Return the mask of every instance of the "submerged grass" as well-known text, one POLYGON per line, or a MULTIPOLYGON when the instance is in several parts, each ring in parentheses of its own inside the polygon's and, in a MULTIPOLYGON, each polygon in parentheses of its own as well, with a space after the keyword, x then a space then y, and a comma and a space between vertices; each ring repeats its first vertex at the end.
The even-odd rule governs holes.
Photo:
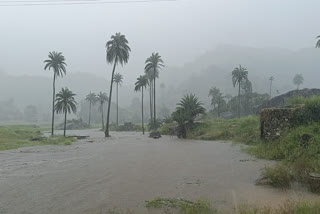
POLYGON ((10 125, 6 126, 0 126, 0 150, 4 150, 15 149, 28 146, 45 145, 70 145, 77 139, 71 138, 66 138, 60 135, 56 135, 51 137, 45 138, 41 132, 43 128, 33 125, 10 125))

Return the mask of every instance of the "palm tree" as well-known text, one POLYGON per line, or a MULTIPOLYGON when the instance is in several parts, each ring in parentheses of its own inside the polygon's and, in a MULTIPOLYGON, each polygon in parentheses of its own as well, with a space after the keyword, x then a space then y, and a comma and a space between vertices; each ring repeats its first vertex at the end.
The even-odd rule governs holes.
POLYGON ((238 93, 238 117, 240 117, 240 93, 241 83, 242 81, 247 79, 248 77, 248 72, 246 68, 239 65, 239 67, 236 67, 232 72, 232 79, 234 88, 238 83, 239 88, 238 93))
POLYGON ((114 76, 114 81, 116 84, 116 93, 117 99, 116 97, 117 107, 117 114, 116 119, 117 127, 119 123, 118 122, 118 114, 119 116, 118 111, 118 86, 121 85, 122 81, 123 83, 123 77, 120 73, 116 73, 114 76))
POLYGON ((107 63, 114 64, 112 72, 110 88, 109 95, 108 107, 107 118, 106 128, 105 133, 105 137, 110 137, 109 132, 109 123, 110 113, 112 94, 112 90, 114 78, 114 73, 117 65, 120 63, 122 66, 128 62, 129 58, 129 54, 131 50, 129 46, 128 47, 128 42, 124 35, 120 33, 116 33, 116 34, 111 36, 111 40, 107 42, 106 47, 107 48, 106 53, 106 57, 107 63))
POLYGON ((270 84, 270 94, 269 92, 270 96, 270 100, 272 96, 272 82, 273 82, 275 78, 272 76, 269 78, 270 84))
POLYGON ((158 71, 163 67, 164 67, 163 61, 158 53, 152 53, 152 55, 146 60, 145 65, 145 71, 153 71, 153 114, 154 124, 156 124, 156 76, 158 71))
POLYGON ((99 108, 98 109, 99 112, 101 112, 102 118, 102 130, 104 130, 104 103, 107 102, 108 102, 108 97, 106 93, 99 92, 101 93, 97 94, 97 102, 101 103, 100 104, 99 108))
POLYGON ((64 136, 66 136, 66 129, 67 113, 69 113, 70 115, 71 112, 76 113, 76 108, 77 103, 74 98, 75 94, 74 94, 67 88, 62 88, 60 92, 56 95, 56 100, 55 109, 56 113, 63 113, 65 114, 64 123, 64 136))
POLYGON ((179 130, 178 135, 179 139, 181 137, 186 138, 186 133, 187 129, 186 124, 193 124, 194 120, 199 114, 203 114, 205 113, 205 109, 202 102, 200 102, 196 96, 192 94, 183 97, 182 99, 177 105, 176 111, 172 113, 173 120, 177 122, 179 125, 179 130))
POLYGON ((94 106, 95 102, 96 104, 97 98, 95 93, 91 93, 91 91, 86 97, 85 99, 88 103, 89 101, 89 119, 88 124, 90 128, 91 120, 91 109, 93 104, 94 106))
POLYGON ((152 123, 153 119, 153 90, 154 92, 153 86, 154 84, 153 83, 154 77, 159 78, 159 72, 157 69, 155 76, 153 70, 151 69, 148 70, 145 70, 145 75, 147 76, 149 83, 149 87, 150 103, 150 120, 152 123))
POLYGON ((53 51, 54 52, 49 52, 48 59, 44 61, 45 65, 44 70, 51 69, 52 67, 53 73, 53 92, 52 111, 52 120, 51 135, 55 134, 54 133, 54 117, 55 99, 55 95, 56 97, 55 90, 55 84, 56 78, 60 76, 63 77, 66 73, 66 67, 67 65, 65 61, 65 57, 63 56, 61 52, 57 52, 53 51))
POLYGON ((138 91, 140 91, 141 89, 142 95, 142 131, 144 135, 144 111, 143 104, 144 106, 143 97, 144 97, 143 94, 143 88, 147 88, 146 87, 149 83, 148 79, 146 75, 142 76, 142 74, 138 79, 137 77, 137 82, 135 84, 135 89, 133 90, 138 91))
POLYGON ((293 77, 293 81, 294 85, 297 85, 297 90, 299 90, 299 87, 302 83, 303 85, 304 79, 302 75, 303 74, 296 74, 294 78, 293 77))

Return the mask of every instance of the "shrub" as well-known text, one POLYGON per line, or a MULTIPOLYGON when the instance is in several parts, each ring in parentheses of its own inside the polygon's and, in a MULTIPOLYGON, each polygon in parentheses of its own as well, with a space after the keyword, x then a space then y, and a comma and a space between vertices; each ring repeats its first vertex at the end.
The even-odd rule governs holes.
POLYGON ((292 176, 291 176, 289 167, 283 164, 278 164, 274 167, 265 167, 262 173, 263 177, 267 178, 268 180, 268 184, 269 184, 275 187, 287 188, 290 187, 290 183, 292 179, 292 176))

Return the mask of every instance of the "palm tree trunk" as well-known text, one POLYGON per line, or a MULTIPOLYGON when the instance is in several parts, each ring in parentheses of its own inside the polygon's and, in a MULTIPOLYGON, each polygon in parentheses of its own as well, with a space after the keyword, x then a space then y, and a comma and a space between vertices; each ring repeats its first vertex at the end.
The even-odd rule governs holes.
POLYGON ((142 88, 142 128, 143 136, 145 134, 144 129, 144 112, 143 99, 143 86, 142 88))
POLYGON ((154 107, 153 105, 154 109, 154 113, 153 111, 154 115, 154 127, 156 131, 156 69, 154 69, 154 83, 153 87, 154 97, 153 96, 154 102, 154 107))
POLYGON ((90 129, 91 119, 91 108, 92 104, 90 99, 89 106, 89 120, 88 125, 90 129))
POLYGON ((104 114, 103 111, 104 113, 103 105, 102 103, 101 107, 102 117, 102 130, 104 130, 104 114))
POLYGON ((65 115, 64 124, 64 138, 66 135, 66 129, 67 115, 67 111, 65 111, 65 115))
POLYGON ((110 137, 109 132, 109 122, 110 114, 111 102, 112 92, 113 82, 114 74, 117 62, 117 57, 114 62, 114 65, 112 73, 110 88, 109 95, 108 109, 107 114, 107 120, 106 124, 105 137, 110 137))
POLYGON ((151 82, 149 86, 150 90, 149 92, 150 98, 150 119, 151 123, 153 119, 153 112, 152 108, 153 110, 152 101, 153 103, 152 96, 152 79, 151 82))
POLYGON ((116 93, 117 99, 117 114, 116 118, 117 122, 117 127, 119 125, 118 120, 118 83, 116 83, 117 85, 117 93, 116 91, 117 95, 116 93))
POLYGON ((238 116, 240 119, 240 87, 241 83, 239 81, 239 85, 238 98, 238 116))
POLYGON ((55 100, 55 83, 56 75, 54 71, 53 86, 53 95, 52 110, 52 121, 51 134, 53 137, 54 133, 54 116, 55 100))

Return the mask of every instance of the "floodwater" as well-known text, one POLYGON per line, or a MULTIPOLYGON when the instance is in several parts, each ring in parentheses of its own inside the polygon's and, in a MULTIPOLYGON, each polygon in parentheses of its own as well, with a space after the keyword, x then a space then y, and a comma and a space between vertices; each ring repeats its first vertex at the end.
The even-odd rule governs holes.
POLYGON ((112 133, 113 138, 104 138, 103 133, 96 130, 68 131, 68 134, 90 135, 89 139, 81 140, 70 146, 40 146, 0 152, 0 213, 21 214, 68 214, 97 213, 116 207, 140 212, 148 212, 144 207, 144 202, 159 197, 183 198, 192 200, 203 199, 211 201, 213 205, 219 209, 230 209, 244 203, 276 205, 289 199, 297 200, 301 199, 309 200, 319 197, 303 190, 283 190, 262 186, 258 186, 254 184, 264 166, 273 163, 256 159, 242 152, 239 146, 234 146, 230 143, 188 140, 181 140, 174 137, 164 136, 160 139, 151 139, 139 133, 112 133))

